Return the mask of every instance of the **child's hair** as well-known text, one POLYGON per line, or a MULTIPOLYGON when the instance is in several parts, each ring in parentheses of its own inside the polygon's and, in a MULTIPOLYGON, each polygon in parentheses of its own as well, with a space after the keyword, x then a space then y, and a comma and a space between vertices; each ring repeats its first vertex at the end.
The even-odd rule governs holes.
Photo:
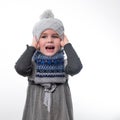
POLYGON ((60 19, 54 18, 54 15, 51 10, 47 10, 45 11, 44 11, 40 18, 40 21, 37 22, 33 28, 33 37, 34 35, 37 39, 38 41, 40 37, 42 32, 48 29, 51 29, 57 32, 61 39, 63 39, 64 33, 64 27, 62 21, 58 20, 60 19))

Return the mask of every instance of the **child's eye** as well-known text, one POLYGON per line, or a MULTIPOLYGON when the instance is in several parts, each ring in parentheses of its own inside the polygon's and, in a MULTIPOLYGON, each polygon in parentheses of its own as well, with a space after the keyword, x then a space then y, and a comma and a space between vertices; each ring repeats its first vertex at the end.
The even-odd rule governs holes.
POLYGON ((59 38, 59 36, 58 35, 54 35, 51 37, 55 38, 59 38))
POLYGON ((41 37, 41 38, 45 38, 48 37, 44 35, 42 36, 41 37))

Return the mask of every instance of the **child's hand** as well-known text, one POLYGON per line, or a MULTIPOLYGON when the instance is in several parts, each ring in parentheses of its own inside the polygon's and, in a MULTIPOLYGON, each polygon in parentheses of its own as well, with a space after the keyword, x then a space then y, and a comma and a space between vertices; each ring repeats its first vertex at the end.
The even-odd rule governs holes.
POLYGON ((70 42, 68 40, 65 34, 63 40, 61 40, 61 46, 63 47, 70 42))
POLYGON ((37 49, 39 49, 39 42, 35 36, 34 36, 32 40, 32 46, 36 48, 37 49))

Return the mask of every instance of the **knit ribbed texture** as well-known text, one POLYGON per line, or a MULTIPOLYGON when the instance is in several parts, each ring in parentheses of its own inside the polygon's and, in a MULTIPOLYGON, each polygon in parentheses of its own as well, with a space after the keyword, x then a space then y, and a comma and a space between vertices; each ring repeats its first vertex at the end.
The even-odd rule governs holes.
POLYGON ((73 48, 71 43, 69 43, 64 46, 65 53, 66 51, 67 58, 70 58, 68 59, 67 60, 68 63, 65 69, 66 74, 70 74, 72 76, 78 73, 79 73, 83 66, 82 65, 81 61, 76 52, 73 48), (73 57, 74 56, 76 57, 73 57))
POLYGON ((41 16, 40 21, 37 22, 33 28, 33 32, 32 32, 34 37, 35 35, 38 41, 40 37, 40 36, 42 32, 48 29, 51 29, 57 32, 61 39, 63 39, 64 27, 62 21, 58 20, 60 19, 54 18, 54 16, 51 10, 46 10, 46 12, 45 10, 41 16))

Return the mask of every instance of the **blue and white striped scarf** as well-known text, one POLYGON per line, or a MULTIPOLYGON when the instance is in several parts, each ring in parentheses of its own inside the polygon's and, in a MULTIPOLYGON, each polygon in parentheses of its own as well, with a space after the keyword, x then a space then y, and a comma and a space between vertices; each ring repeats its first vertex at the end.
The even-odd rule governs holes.
MULTIPOLYGON (((54 79, 58 78, 58 80, 62 78, 65 78, 64 63, 64 53, 62 50, 60 51, 53 56, 47 56, 43 55, 40 51, 36 51, 33 57, 34 63, 35 61, 35 67, 36 65, 35 69, 36 71, 35 75, 36 79, 38 78, 39 79, 40 77, 40 81, 38 81, 38 82, 42 81, 40 82, 45 82, 45 83, 49 82, 51 83, 56 82, 58 83, 63 81, 57 81, 55 80, 54 82, 54 79)), ((35 81, 37 82, 37 80, 35 81)))

